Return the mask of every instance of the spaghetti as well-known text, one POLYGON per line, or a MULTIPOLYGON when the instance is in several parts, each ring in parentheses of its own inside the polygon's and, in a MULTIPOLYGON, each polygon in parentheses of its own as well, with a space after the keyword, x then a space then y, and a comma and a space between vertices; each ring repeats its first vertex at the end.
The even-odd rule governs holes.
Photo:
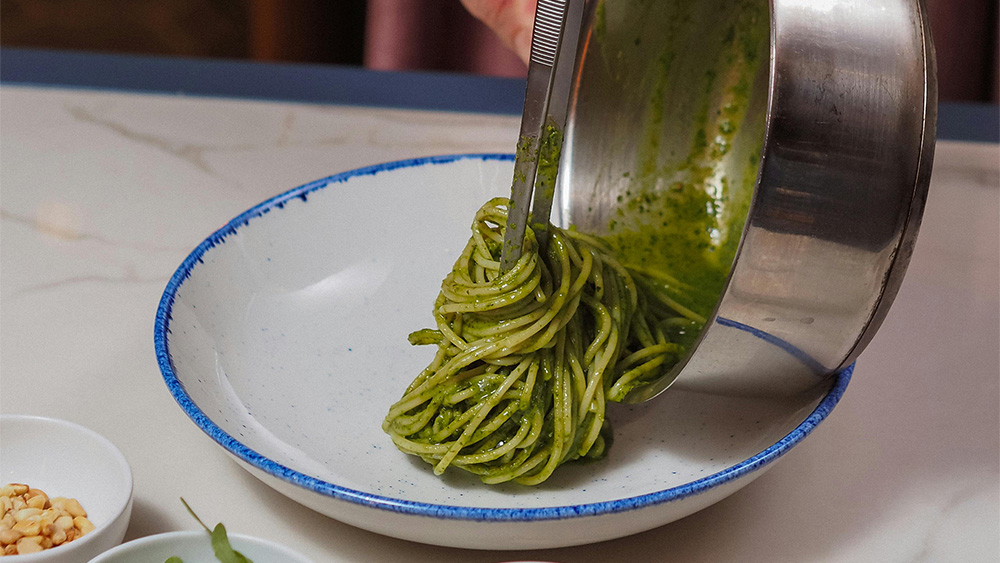
POLYGON ((415 379, 385 417, 383 428, 401 451, 418 456, 433 465, 437 475, 452 465, 476 474, 487 484, 516 481, 531 486, 545 481, 559 465, 575 459, 602 459, 610 445, 611 431, 605 416, 606 401, 622 401, 631 391, 658 378, 677 363, 705 320, 676 301, 679 284, 668 275, 626 270, 601 239, 550 225, 546 251, 541 253, 533 230, 527 229, 521 258, 508 272, 500 273, 499 262, 509 200, 496 197, 477 211, 471 238, 444 282, 433 311, 437 327, 411 333, 411 344, 435 344, 438 348, 433 361, 415 379))

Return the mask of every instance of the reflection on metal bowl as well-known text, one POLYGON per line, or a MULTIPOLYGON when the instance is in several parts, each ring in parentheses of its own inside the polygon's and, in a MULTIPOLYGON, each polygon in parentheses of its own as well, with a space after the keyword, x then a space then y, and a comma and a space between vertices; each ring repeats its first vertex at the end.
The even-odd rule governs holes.
POLYGON ((677 380, 687 388, 726 393, 796 393, 828 381, 829 376, 853 362, 875 334, 900 285, 913 248, 927 192, 935 138, 936 94, 934 53, 922 3, 916 0, 748 0, 664 1, 607 0, 590 3, 576 70, 576 82, 552 220, 610 238, 628 265, 668 271, 682 282, 708 295, 703 311, 708 321, 692 354, 661 380, 633 394, 632 400, 649 399, 677 380))

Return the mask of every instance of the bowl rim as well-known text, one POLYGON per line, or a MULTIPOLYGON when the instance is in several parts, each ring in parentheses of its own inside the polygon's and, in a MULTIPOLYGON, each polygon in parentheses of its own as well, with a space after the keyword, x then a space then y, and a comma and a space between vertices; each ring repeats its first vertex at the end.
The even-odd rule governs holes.
MULTIPOLYGON (((183 541, 196 538, 200 541, 204 541, 206 545, 210 545, 210 534, 203 530, 179 530, 148 535, 136 538, 120 544, 104 552, 92 559, 89 563, 100 563, 114 556, 136 550, 141 550, 146 546, 172 540, 179 539, 183 541)), ((231 540, 235 539, 266 546, 271 549, 281 552, 281 555, 292 556, 303 562, 312 560, 304 555, 284 545, 265 538, 239 533, 227 533, 227 537, 231 540)))
POLYGON ((105 532, 129 510, 134 497, 134 479, 131 468, 125 456, 117 446, 103 435, 83 425, 63 419, 39 415, 5 413, 0 415, 0 426, 10 422, 19 422, 34 425, 44 424, 53 427, 60 427, 76 433, 85 435, 99 444, 103 449, 119 466, 123 473, 127 491, 123 502, 113 507, 112 515, 104 522, 95 525, 94 530, 80 538, 54 548, 35 553, 11 556, 3 560, 12 563, 26 563, 65 559, 75 551, 81 550, 98 539, 95 539, 105 532))
MULTIPOLYGON (((272 197, 239 214, 205 239, 187 256, 169 280, 157 308, 154 326, 154 345, 156 356, 165 384, 179 406, 200 429, 238 459, 278 479, 331 498, 366 507, 400 513, 452 520, 521 522, 556 520, 625 512, 679 500, 708 491, 750 474, 774 462, 807 436, 827 417, 842 397, 853 374, 854 363, 835 374, 830 389, 807 417, 795 428, 775 443, 753 456, 708 476, 674 487, 640 495, 590 503, 529 508, 472 507, 405 500, 357 490, 327 482, 287 467, 253 450, 223 430, 199 408, 185 390, 174 369, 168 340, 172 310, 177 292, 206 253, 253 220, 283 208, 286 203, 297 198, 307 202, 309 194, 335 184, 343 184, 358 176, 373 176, 390 171, 421 166, 446 164, 469 160, 514 162, 514 154, 468 153, 425 157, 393 161, 359 168, 332 175, 297 187, 272 197)), ((773 337, 748 331, 760 338, 773 337)))

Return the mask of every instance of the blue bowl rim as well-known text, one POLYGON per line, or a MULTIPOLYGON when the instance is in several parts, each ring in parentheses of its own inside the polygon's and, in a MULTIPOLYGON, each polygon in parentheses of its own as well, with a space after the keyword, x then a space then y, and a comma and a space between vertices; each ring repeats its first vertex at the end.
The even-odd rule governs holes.
POLYGON ((373 175, 403 168, 445 164, 463 160, 514 161, 512 154, 477 153, 435 156, 393 161, 347 171, 308 183, 275 196, 241 213, 200 243, 179 266, 167 284, 157 309, 154 330, 154 342, 157 361, 168 389, 181 408, 201 430, 236 457, 271 476, 322 495, 361 506, 407 514, 454 520, 524 522, 604 515, 646 508, 699 494, 746 476, 774 462, 811 433, 832 411, 843 395, 853 374, 854 363, 835 375, 831 388, 810 414, 794 429, 777 442, 752 457, 703 478, 668 489, 631 497, 585 504, 530 508, 490 508, 449 505, 403 500, 347 488, 301 473, 272 460, 248 447, 220 428, 195 404, 176 375, 170 355, 168 338, 172 309, 177 292, 205 253, 254 219, 284 207, 285 203, 298 198, 305 201, 310 193, 355 177, 373 175))

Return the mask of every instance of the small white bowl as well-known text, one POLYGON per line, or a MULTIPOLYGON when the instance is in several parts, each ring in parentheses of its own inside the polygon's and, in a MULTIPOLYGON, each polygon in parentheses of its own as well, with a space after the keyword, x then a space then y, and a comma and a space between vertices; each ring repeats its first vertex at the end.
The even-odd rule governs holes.
MULTIPOLYGON (((114 563, 161 562, 172 556, 180 557, 184 563, 218 563, 218 559, 213 554, 210 535, 203 531, 181 531, 160 534, 141 538, 123 544, 93 559, 89 563, 114 563)), ((233 548, 256 563, 314 563, 310 559, 281 545, 265 540, 240 534, 229 534, 230 542, 233 548)))
POLYGON ((86 561, 119 544, 124 537, 132 509, 132 473, 124 456, 109 440, 89 429, 67 421, 35 416, 0 414, 0 443, 2 450, 0 457, 0 484, 23 483, 43 491, 51 497, 77 498, 96 528, 81 538, 37 553, 2 557, 3 563, 78 563, 86 561))

